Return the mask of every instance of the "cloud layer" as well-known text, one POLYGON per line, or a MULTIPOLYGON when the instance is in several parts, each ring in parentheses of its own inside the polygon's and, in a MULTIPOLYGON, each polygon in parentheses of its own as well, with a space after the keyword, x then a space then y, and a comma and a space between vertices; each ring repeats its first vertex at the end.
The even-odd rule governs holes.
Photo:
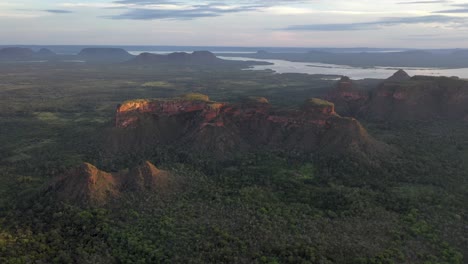
POLYGON ((375 0, 200 0, 45 0, 15 0, 0 4, 0 24, 9 26, 0 27, 1 43, 40 43, 75 44, 136 44, 179 45, 183 44, 198 45, 284 46, 374 46, 397 47, 417 45, 446 46, 464 47, 468 44, 464 35, 468 35, 468 0, 379 0, 377 5, 375 0))
POLYGON ((344 31, 367 30, 373 30, 388 26, 393 26, 413 24, 443 24, 452 23, 462 25, 466 23, 467 19, 458 17, 454 17, 441 15, 428 15, 430 16, 407 17, 397 17, 385 18, 375 21, 355 23, 322 24, 300 25, 294 25, 283 28, 283 30, 300 31, 344 31))

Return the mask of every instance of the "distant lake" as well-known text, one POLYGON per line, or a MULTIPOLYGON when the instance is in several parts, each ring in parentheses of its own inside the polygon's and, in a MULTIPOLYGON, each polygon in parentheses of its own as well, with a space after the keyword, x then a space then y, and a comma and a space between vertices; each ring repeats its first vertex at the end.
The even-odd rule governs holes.
POLYGON ((330 75, 347 76, 353 79, 363 79, 368 78, 385 79, 393 75, 398 69, 402 69, 412 76, 416 75, 435 76, 457 76, 461 78, 468 79, 468 68, 445 69, 441 68, 403 67, 371 67, 365 68, 340 65, 306 62, 294 62, 282 60, 256 59, 243 57, 221 57, 219 58, 230 60, 255 61, 260 61, 273 63, 273 65, 257 65, 248 69, 251 70, 272 70, 277 73, 293 73, 316 74, 330 75))

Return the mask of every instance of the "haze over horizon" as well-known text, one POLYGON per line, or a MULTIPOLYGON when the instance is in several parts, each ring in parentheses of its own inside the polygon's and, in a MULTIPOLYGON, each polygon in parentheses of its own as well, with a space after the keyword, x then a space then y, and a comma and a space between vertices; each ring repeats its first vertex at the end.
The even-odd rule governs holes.
POLYGON ((190 46, 313 47, 442 48, 465 48, 468 43, 468 2, 461 0, 439 0, 417 1, 385 0, 376 5, 374 1, 364 0, 351 2, 342 0, 320 1, 283 0, 263 1, 208 1, 198 2, 182 0, 113 0, 89 1, 46 0, 39 3, 31 0, 19 0, 14 3, 0 2, 0 33, 3 37, 0 41, 0 45, 26 44, 53 45, 167 45, 190 46))

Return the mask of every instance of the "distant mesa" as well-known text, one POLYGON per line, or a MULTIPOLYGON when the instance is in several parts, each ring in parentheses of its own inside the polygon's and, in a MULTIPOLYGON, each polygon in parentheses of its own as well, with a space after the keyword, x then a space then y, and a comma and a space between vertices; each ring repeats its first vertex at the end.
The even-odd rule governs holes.
POLYGON ((125 50, 121 48, 84 48, 79 52, 78 56, 88 61, 105 61, 122 62, 130 59, 134 57, 134 56, 129 53, 125 50))
POLYGON ((428 121, 436 119, 463 120, 468 116, 468 81, 449 77, 436 77, 418 76, 410 77, 404 70, 399 70, 392 76, 380 84, 375 88, 368 91, 361 90, 354 85, 343 79, 341 79, 325 98, 335 103, 337 111, 339 114, 377 121, 389 121, 412 120, 428 121))
POLYGON ((5 47, 7 48, 0 49, 0 59, 13 59, 13 60, 17 59, 21 59, 30 58, 34 56, 34 51, 28 48, 16 47, 5 47))
POLYGON ((300 109, 294 110, 284 110, 272 107, 266 98, 258 97, 249 98, 239 103, 231 103, 210 101, 208 97, 196 96, 191 95, 167 99, 157 99, 133 100, 125 102, 119 106, 116 112, 116 126, 119 132, 116 136, 109 138, 116 144, 108 144, 114 146, 118 145, 118 151, 130 151, 137 150, 143 147, 155 147, 169 145, 175 148, 179 147, 198 154, 210 156, 216 159, 224 159, 235 153, 264 149, 317 154, 338 156, 353 153, 366 160, 377 153, 384 153, 384 145, 370 137, 358 121, 352 118, 342 118, 334 112, 334 104, 320 99, 308 99, 300 109))
POLYGON ((147 161, 129 170, 114 173, 110 173, 103 171, 88 163, 84 163, 70 170, 50 183, 45 190, 46 194, 55 196, 58 200, 86 206, 96 206, 103 205, 119 197, 122 193, 127 192, 160 191, 168 186, 169 177, 169 173, 158 169, 147 161))
POLYGON ((196 51, 192 53, 180 52, 171 53, 166 55, 159 54, 145 53, 140 54, 130 61, 130 63, 145 64, 213 64, 220 63, 224 61, 218 58, 212 53, 208 51, 196 51))
POLYGON ((43 57, 56 56, 57 54, 49 49, 45 48, 42 48, 38 51, 37 51, 35 55, 41 56, 43 57))
POLYGON ((179 52, 171 53, 166 55, 160 54, 146 53, 142 53, 134 58, 128 61, 129 64, 146 65, 181 65, 194 66, 198 65, 203 66, 241 66, 246 67, 252 65, 267 65, 272 64, 267 62, 247 61, 242 61, 226 60, 216 57, 216 55, 208 51, 194 51, 193 53, 179 52))
POLYGON ((85 48, 80 51, 78 55, 81 56, 126 56, 130 55, 128 52, 123 49, 119 48, 85 48))

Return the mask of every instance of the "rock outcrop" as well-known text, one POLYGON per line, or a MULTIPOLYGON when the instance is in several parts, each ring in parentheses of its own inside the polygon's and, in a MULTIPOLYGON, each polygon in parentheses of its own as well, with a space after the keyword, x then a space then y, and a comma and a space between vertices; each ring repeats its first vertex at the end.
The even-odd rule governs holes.
POLYGON ((54 195, 58 200, 81 205, 94 206, 104 205, 110 201, 119 197, 121 193, 132 191, 138 192, 149 191, 157 191, 166 188, 168 184, 169 173, 158 169, 147 161, 132 169, 114 173, 110 173, 103 171, 88 163, 84 163, 76 167, 71 169, 63 175, 52 181, 47 187, 45 191, 47 194, 54 195))
POLYGON ((123 175, 122 180, 122 187, 124 190, 141 192, 144 191, 154 191, 166 188, 168 185, 168 173, 157 168, 150 162, 146 161, 138 166, 130 169, 128 173, 123 175))
POLYGON ((371 138, 357 120, 350 118, 343 118, 336 114, 332 103, 318 99, 311 99, 306 101, 300 110, 283 110, 273 108, 265 98, 249 98, 243 102, 236 104, 212 101, 206 96, 198 94, 191 94, 185 96, 169 99, 134 100, 126 102, 118 106, 116 113, 116 127, 127 134, 119 138, 117 143, 121 148, 132 147, 139 149, 140 144, 153 146, 168 145, 175 147, 179 146, 199 154, 211 155, 215 158, 222 159, 230 154, 245 151, 253 151, 261 149, 268 149, 295 152, 330 154, 335 155, 354 153, 362 156, 369 157, 383 149, 382 144, 371 138))
POLYGON ((357 84, 348 77, 345 76, 340 79, 332 90, 328 94, 325 99, 334 103, 338 113, 345 116, 357 116, 363 109, 369 98, 368 92, 359 87, 357 84))
POLYGON ((409 81, 411 78, 411 76, 403 70, 401 69, 399 70, 386 80, 388 82, 402 82, 409 81))
POLYGON ((400 82, 386 81, 373 90, 365 113, 365 117, 372 120, 420 120, 425 121, 437 119, 460 120, 468 115, 468 82, 462 80, 445 77, 430 77, 416 76, 408 80, 400 82))
POLYGON ((337 87, 330 92, 326 98, 334 103, 339 114, 365 119, 379 121, 390 121, 413 120, 428 121, 436 119, 461 120, 468 116, 468 81, 450 77, 434 77, 418 76, 410 77, 404 70, 399 70, 392 76, 370 91, 359 91, 349 84, 347 80, 338 82, 337 87))

